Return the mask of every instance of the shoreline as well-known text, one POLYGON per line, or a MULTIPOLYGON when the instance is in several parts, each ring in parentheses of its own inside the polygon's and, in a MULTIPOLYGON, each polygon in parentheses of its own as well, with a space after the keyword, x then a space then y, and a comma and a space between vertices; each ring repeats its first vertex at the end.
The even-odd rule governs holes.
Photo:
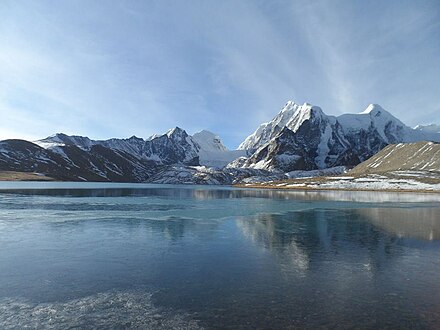
POLYGON ((50 182, 59 181, 51 177, 38 173, 34 172, 30 172, 8 171, 0 171, 0 181, 11 182, 29 181, 42 182, 50 182))
POLYGON ((275 190, 283 190, 306 191, 348 191, 357 192, 355 191, 364 192, 382 192, 405 193, 421 193, 436 194, 440 194, 440 190, 416 189, 383 189, 353 188, 349 188, 325 187, 314 187, 300 186, 296 187, 276 186, 261 185, 255 184, 235 184, 231 187, 242 188, 260 189, 275 190))
MULTIPOLYGON (((299 178, 290 182, 277 181, 270 184, 266 183, 246 183, 222 185, 228 187, 246 189, 286 190, 297 191, 327 191, 380 192, 406 193, 440 194, 440 189, 421 189, 393 188, 380 187, 382 188, 354 187, 339 187, 335 186, 331 187, 320 186, 315 184, 317 179, 322 179, 322 177, 316 177, 314 178, 303 179, 299 178), (314 185, 309 187, 306 183, 311 179, 314 181, 314 185)), ((140 182, 121 182, 99 181, 68 181, 60 180, 37 173, 31 172, 0 171, 0 182, 60 182, 105 183, 138 184, 154 184, 156 183, 140 182)), ((221 185, 211 185, 207 184, 206 187, 215 186, 223 186, 221 185)), ((321 183, 332 182, 327 180, 326 180, 321 183)), ((193 184, 187 183, 186 185, 195 185, 193 184)))

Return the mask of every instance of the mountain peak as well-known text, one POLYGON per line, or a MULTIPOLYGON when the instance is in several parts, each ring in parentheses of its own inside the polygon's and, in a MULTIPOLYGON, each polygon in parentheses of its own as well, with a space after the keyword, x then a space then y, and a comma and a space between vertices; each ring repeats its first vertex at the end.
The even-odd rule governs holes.
POLYGON ((367 108, 362 112, 360 114, 380 115, 382 113, 380 112, 388 113, 387 111, 382 108, 379 104, 369 104, 367 108))
POLYGON ((238 150, 248 150, 255 149, 259 146, 267 142, 277 134, 283 129, 292 118, 300 106, 296 102, 289 100, 277 115, 273 117, 271 121, 261 124, 254 133, 249 136, 239 145, 238 150))
POLYGON ((294 132, 296 132, 302 124, 304 121, 313 119, 317 118, 321 118, 325 117, 325 115, 320 107, 316 106, 314 106, 308 103, 304 103, 303 105, 298 108, 294 115, 291 119, 287 124, 286 126, 294 132))
POLYGON ((170 138, 176 136, 181 136, 187 133, 186 132, 186 131, 177 126, 176 127, 168 130, 165 134, 166 135, 170 138))
POLYGON ((433 124, 423 125, 418 125, 414 127, 414 129, 420 131, 430 133, 440 133, 440 125, 431 123, 433 124))
POLYGON ((293 101, 294 100, 291 100, 287 101, 284 107, 281 111, 280 113, 281 113, 294 109, 292 110, 296 110, 300 105, 293 101))
POLYGON ((203 130, 201 131, 196 133, 192 136, 194 140, 198 143, 203 150, 208 151, 226 151, 227 149, 223 144, 219 136, 207 130, 203 130))

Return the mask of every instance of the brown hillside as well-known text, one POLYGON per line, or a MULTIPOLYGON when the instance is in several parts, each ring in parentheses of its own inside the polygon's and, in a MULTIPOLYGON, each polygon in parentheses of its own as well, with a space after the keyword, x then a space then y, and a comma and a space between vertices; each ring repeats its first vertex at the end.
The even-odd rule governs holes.
POLYGON ((381 173, 393 171, 429 171, 440 172, 440 145, 432 142, 424 142, 410 143, 401 143, 388 146, 375 155, 360 164, 351 170, 349 174, 356 174, 381 173))

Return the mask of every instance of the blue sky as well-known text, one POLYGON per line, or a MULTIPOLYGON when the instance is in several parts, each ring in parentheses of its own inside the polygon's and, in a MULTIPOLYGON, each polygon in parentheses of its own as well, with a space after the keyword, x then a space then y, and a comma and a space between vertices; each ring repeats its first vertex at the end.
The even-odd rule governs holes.
POLYGON ((369 103, 378 103, 410 126, 422 123, 440 123, 440 4, 439 0, 421 1, 260 1, 256 0, 188 1, 181 0, 139 1, 112 1, 74 0, 50 1, 2 0, 0 4, 0 139, 11 138, 37 139, 58 132, 101 138, 138 136, 145 137, 178 125, 191 133, 206 128, 220 135, 226 145, 233 149, 262 122, 269 120, 280 110, 287 100, 318 105, 328 114, 354 113, 363 111, 369 103))

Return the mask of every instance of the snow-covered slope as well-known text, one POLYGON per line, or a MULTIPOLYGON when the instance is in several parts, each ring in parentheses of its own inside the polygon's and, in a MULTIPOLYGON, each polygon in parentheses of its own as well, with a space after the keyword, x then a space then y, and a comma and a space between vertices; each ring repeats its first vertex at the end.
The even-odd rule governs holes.
POLYGON ((200 148, 206 151, 227 151, 227 149, 223 144, 219 136, 213 133, 206 130, 202 130, 202 131, 196 133, 191 137, 199 144, 200 148))
POLYGON ((436 124, 430 124, 428 125, 418 125, 413 129, 418 130, 423 132, 432 133, 440 133, 440 125, 436 124))
POLYGON ((70 136, 62 133, 58 133, 43 139, 32 142, 45 149, 60 146, 70 145, 74 145, 84 150, 88 150, 95 143, 87 137, 77 136, 70 136))
POLYGON ((120 139, 114 138, 107 140, 92 140, 87 137, 75 136, 70 136, 60 133, 51 136, 41 140, 34 141, 35 144, 47 149, 53 149, 53 151, 60 151, 58 147, 68 145, 73 145, 85 150, 89 150, 93 146, 100 145, 112 149, 126 152, 138 158, 152 160, 160 164, 183 163, 190 163, 198 166, 197 153, 200 148, 186 132, 177 127, 161 135, 155 135, 146 140, 133 136, 127 139, 120 139))
POLYGON ((198 152, 199 160, 200 164, 205 166, 212 167, 218 169, 222 168, 239 157, 246 155, 246 150, 229 150, 225 147, 221 141, 220 137, 211 132, 204 130, 200 131, 202 132, 195 133, 192 137, 195 142, 201 147, 198 152))
POLYGON ((286 172, 297 170, 311 170, 333 166, 337 159, 345 150, 349 148, 349 143, 345 138, 342 129, 336 119, 331 116, 326 116, 319 107, 304 104, 304 105, 296 107, 296 110, 287 122, 285 126, 268 142, 260 146, 246 161, 240 160, 242 167, 271 170, 280 170, 286 172))
POLYGON ((107 140, 92 140, 87 137, 75 136, 70 136, 60 133, 53 135, 41 140, 34 141, 34 143, 44 148, 60 152, 59 146, 73 145, 83 150, 90 150, 92 146, 100 145, 110 149, 123 151, 138 158, 148 160, 152 160, 160 164, 168 164, 181 163, 194 165, 198 165, 197 153, 201 147, 182 129, 177 127, 161 135, 155 135, 146 140, 133 136, 127 139, 120 139, 114 138, 107 140))
POLYGON ((367 159, 391 143, 426 141, 440 141, 440 134, 431 133, 423 130, 416 130, 407 126, 377 104, 370 104, 365 111, 357 114, 345 114, 338 117, 328 116, 318 107, 306 103, 300 106, 290 100, 280 113, 271 121, 262 125, 240 145, 240 149, 247 148, 250 155, 246 160, 242 158, 229 164, 228 167, 243 167, 285 171, 302 170, 312 170, 338 166, 353 166, 367 159))
POLYGON ((249 136, 239 145, 238 150, 254 150, 268 142, 278 134, 287 124, 291 120, 293 116, 300 106, 292 101, 288 101, 282 110, 269 122, 261 124, 254 133, 249 136))
POLYGON ((356 134, 362 130, 366 132, 376 130, 385 143, 414 142, 422 140, 429 140, 440 141, 440 135, 434 134, 426 131, 413 129, 407 126, 398 119, 384 109, 380 105, 374 104, 370 104, 365 111, 358 114, 345 114, 336 118, 341 124, 346 134, 356 134))
POLYGON ((176 128, 169 130, 166 134, 156 137, 149 141, 145 141, 145 144, 141 156, 142 157, 155 161, 161 164, 168 164, 166 165, 174 164, 199 165, 199 160, 198 153, 200 146, 182 129, 176 126, 176 128))
POLYGON ((91 149, 92 146, 99 145, 115 150, 123 151, 136 157, 142 159, 154 161, 159 164, 169 165, 173 164, 202 165, 217 168, 221 168, 235 159, 246 154, 246 151, 234 150, 228 150, 223 144, 218 136, 206 130, 196 133, 192 136, 188 135, 184 129, 176 127, 163 134, 155 134, 151 136, 146 140, 133 136, 127 139, 92 140, 87 137, 75 136, 70 136, 60 133, 53 135, 41 140, 34 141, 34 143, 46 149, 62 153, 62 146, 74 145, 86 151, 91 149))

